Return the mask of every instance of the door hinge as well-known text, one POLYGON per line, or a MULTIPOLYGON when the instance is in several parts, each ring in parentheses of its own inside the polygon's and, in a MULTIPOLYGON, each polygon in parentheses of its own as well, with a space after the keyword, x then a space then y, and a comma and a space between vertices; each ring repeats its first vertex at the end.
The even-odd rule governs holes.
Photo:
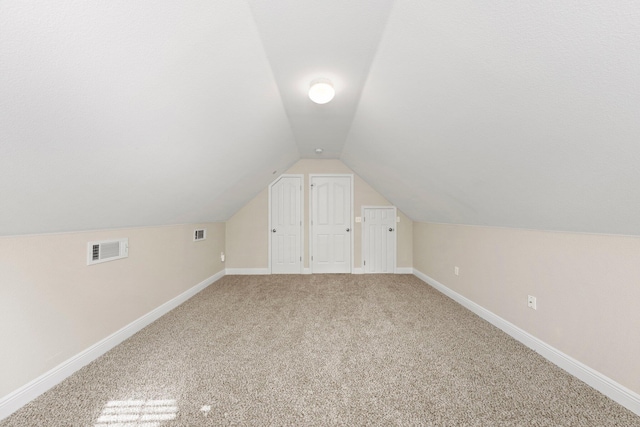
POLYGON ((313 261, 313 256, 311 256, 311 261, 313 261))
POLYGON ((365 259, 364 264, 366 267, 366 261, 365 259))
POLYGON ((300 261, 302 261, 302 257, 300 257, 300 261))

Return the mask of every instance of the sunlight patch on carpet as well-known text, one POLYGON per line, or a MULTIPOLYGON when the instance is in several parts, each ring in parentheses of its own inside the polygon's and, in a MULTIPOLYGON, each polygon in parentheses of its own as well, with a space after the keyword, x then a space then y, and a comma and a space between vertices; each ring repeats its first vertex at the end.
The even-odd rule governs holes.
POLYGON ((171 399, 165 399, 163 400, 113 400, 108 402, 104 407, 99 417, 93 427, 159 427, 165 421, 175 420, 178 408, 175 400, 171 399))

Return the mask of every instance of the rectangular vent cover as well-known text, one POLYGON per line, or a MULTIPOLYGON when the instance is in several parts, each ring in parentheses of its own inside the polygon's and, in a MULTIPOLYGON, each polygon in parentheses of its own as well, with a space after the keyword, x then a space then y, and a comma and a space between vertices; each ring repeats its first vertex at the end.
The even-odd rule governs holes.
POLYGON ((115 260, 128 257, 128 238, 123 238, 121 239, 109 240, 105 241, 89 242, 88 245, 88 252, 87 265, 90 265, 115 260))
POLYGON ((194 241, 202 240, 206 239, 206 229, 196 229, 194 232, 194 241))

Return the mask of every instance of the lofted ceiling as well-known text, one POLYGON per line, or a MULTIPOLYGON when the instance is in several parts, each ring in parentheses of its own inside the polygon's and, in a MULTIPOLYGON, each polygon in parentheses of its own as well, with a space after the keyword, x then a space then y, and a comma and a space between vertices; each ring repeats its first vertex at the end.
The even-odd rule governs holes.
POLYGON ((143 1, 5 0, 0 2, 0 235, 26 234, 226 220, 279 174, 300 158, 340 158, 413 220, 568 231, 640 235, 640 37, 640 3, 633 1, 606 2, 601 0, 543 2, 352 0, 143 1), (333 79, 337 97, 326 105, 316 105, 305 96, 310 81, 318 76, 333 79))

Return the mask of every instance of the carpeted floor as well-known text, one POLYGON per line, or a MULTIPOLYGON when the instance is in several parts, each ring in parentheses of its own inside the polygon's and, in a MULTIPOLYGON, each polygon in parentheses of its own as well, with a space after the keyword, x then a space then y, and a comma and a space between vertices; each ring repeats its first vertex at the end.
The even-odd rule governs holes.
POLYGON ((227 276, 12 415, 1 426, 53 426, 140 427, 238 425, 344 426, 375 425, 467 426, 640 426, 640 418, 550 363, 489 324, 411 275, 275 275, 271 276, 227 276))

